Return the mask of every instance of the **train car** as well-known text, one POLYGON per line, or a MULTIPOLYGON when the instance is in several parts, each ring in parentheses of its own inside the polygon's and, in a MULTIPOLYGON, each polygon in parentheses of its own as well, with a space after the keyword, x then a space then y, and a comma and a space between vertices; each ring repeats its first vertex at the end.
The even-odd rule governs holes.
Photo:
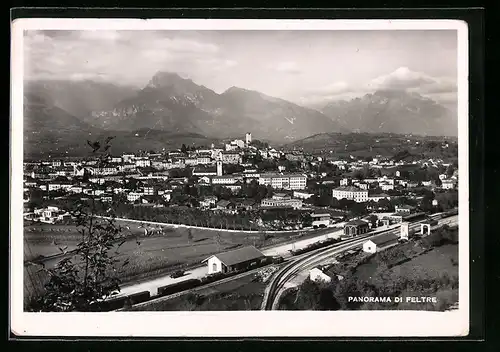
POLYGON ((164 296, 172 294, 193 288, 198 286, 201 285, 201 281, 198 279, 188 279, 174 284, 163 286, 158 288, 158 296, 164 296))
POLYGON ((453 216, 458 215, 458 209, 453 209, 448 211, 444 213, 443 214, 442 218, 446 217, 449 217, 453 216))
POLYGON ((150 292, 148 291, 143 291, 141 292, 129 295, 127 297, 130 305, 133 305, 144 302, 150 299, 151 297, 150 292))
POLYGON ((103 311, 111 311, 123 308, 128 298, 127 296, 123 296, 121 297, 115 298, 111 298, 103 302, 102 302, 101 306, 103 311))
POLYGON ((424 212, 419 212, 417 213, 404 216, 402 220, 406 222, 413 222, 423 220, 425 220, 427 216, 428 215, 424 212))

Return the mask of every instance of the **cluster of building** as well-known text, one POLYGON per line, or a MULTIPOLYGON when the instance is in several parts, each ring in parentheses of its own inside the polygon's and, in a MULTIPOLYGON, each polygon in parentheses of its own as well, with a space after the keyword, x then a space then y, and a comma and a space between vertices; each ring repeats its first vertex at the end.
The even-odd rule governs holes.
MULTIPOLYGON (((83 198, 93 196, 104 202, 117 201, 157 207, 169 206, 173 193, 187 185, 198 187, 222 187, 230 190, 235 197, 229 200, 211 196, 201 197, 198 202, 201 209, 232 213, 243 210, 278 208, 303 209, 309 198, 319 195, 307 181, 311 180, 330 187, 332 197, 338 200, 346 199, 361 203, 392 199, 389 193, 394 190, 409 189, 419 186, 436 187, 432 180, 418 183, 402 178, 398 170, 391 176, 360 179, 345 177, 331 177, 325 172, 313 171, 324 162, 333 165, 345 175, 360 168, 393 168, 406 163, 376 157, 372 161, 354 160, 338 160, 328 155, 314 155, 295 150, 278 150, 253 143, 251 133, 247 133, 244 140, 235 139, 218 147, 212 145, 206 148, 188 148, 160 153, 126 153, 119 156, 111 156, 103 161, 95 159, 63 160, 49 160, 24 162, 24 202, 29 203, 31 190, 45 191, 49 199, 71 195, 83 198), (274 189, 273 195, 256 202, 252 199, 237 198, 238 193, 244 185, 252 182, 274 189), (275 160, 276 170, 260 169, 256 160, 275 160), (301 166, 293 172, 287 170, 284 160, 301 166), (182 177, 172 177, 173 169, 181 170, 182 177)), ((440 175, 442 189, 456 189, 459 174, 455 172, 451 177, 440 175)), ((440 160, 428 160, 420 162, 425 166, 444 165, 440 160)), ((403 220, 402 211, 397 210, 391 221, 403 220)), ((315 219, 317 226, 327 224, 326 220, 315 219)))

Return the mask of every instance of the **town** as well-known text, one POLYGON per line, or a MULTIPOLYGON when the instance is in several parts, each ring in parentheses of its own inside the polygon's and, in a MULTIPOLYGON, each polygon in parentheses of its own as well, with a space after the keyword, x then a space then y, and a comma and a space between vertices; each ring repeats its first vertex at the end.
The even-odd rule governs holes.
MULTIPOLYGON (((94 215, 104 219, 111 208, 117 219, 134 228, 140 237, 170 236, 169 227, 183 226, 187 231, 187 243, 196 252, 196 241, 204 241, 206 237, 195 239, 191 231, 214 231, 217 247, 198 251, 201 260, 182 261, 186 265, 175 272, 176 266, 159 259, 155 266, 141 267, 132 273, 124 273, 122 278, 133 282, 137 276, 152 279, 170 269, 175 287, 158 287, 157 296, 203 284, 209 284, 222 275, 233 275, 253 268, 283 261, 283 250, 274 249, 290 245, 292 249, 284 251, 295 255, 343 240, 362 238, 368 235, 381 235, 376 238, 364 240, 336 258, 348 257, 359 252, 373 254, 397 244, 400 239, 408 240, 411 222, 426 223, 429 229, 438 222, 432 216, 456 210, 458 206, 458 169, 455 161, 436 158, 409 159, 377 155, 362 158, 333 156, 328 152, 313 153, 284 147, 276 147, 252 138, 252 133, 246 133, 245 138, 203 147, 182 145, 178 150, 158 152, 150 151, 97 157, 26 161, 24 165, 24 224, 38 232, 36 224, 72 226, 74 202, 91 200, 99 204, 94 215), (226 246, 221 246, 221 231, 228 231, 226 236, 233 236, 226 246), (185 275, 188 268, 195 268, 188 280, 185 275), (342 235, 329 238, 329 234, 338 232, 342 235)), ((310 269, 310 278, 329 282, 336 274, 328 276, 328 268, 322 265, 310 269)), ((63 255, 63 253, 37 256, 38 262, 63 255)), ((441 148, 447 148, 449 142, 443 140, 441 148)), ((145 291, 147 298, 151 296, 149 291, 145 291)))
MULTIPOLYGON (((106 203, 121 203, 137 207, 161 208, 166 207, 189 208, 230 215, 257 210, 289 209, 309 213, 316 217, 315 211, 331 212, 331 219, 315 220, 315 224, 328 225, 335 221, 344 220, 352 215, 357 217, 374 212, 393 212, 378 220, 397 221, 398 216, 418 208, 424 211, 448 210, 457 206, 458 171, 457 165, 441 160, 396 161, 378 156, 364 160, 358 159, 340 160, 322 155, 315 155, 293 150, 278 150, 260 142, 252 142, 252 133, 247 133, 244 140, 234 140, 221 147, 197 148, 184 146, 180 149, 161 153, 148 152, 107 157, 103 164, 92 158, 81 160, 49 160, 24 162, 24 189, 25 219, 51 223, 64 220, 67 211, 57 205, 92 195, 96 200, 106 203)), ((255 221, 255 228, 269 226, 260 221, 255 221)), ((239 223, 239 227, 249 227, 248 223, 239 223)), ((304 224, 296 223, 293 228, 301 228, 304 224)), ((196 225, 203 226, 202 220, 196 225)))

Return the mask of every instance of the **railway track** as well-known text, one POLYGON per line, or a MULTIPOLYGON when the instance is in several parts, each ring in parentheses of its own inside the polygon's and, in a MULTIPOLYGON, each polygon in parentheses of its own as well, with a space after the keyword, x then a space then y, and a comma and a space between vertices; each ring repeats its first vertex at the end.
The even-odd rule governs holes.
MULTIPOLYGON (((369 234, 344 241, 302 255, 292 262, 277 272, 271 279, 271 283, 265 291, 261 309, 264 310, 271 310, 276 309, 279 301, 280 294, 286 282, 300 271, 309 266, 313 266, 318 264, 332 255, 355 248, 355 247, 363 244, 367 239, 372 238, 391 232, 397 232, 400 228, 396 227, 381 231, 375 234, 369 234)), ((410 225, 410 229, 414 229, 422 223, 428 222, 425 220, 421 220, 415 222, 410 225)), ((442 214, 435 214, 429 217, 435 219, 441 218, 442 214)), ((451 220, 439 220, 444 224, 448 224, 451 220)))

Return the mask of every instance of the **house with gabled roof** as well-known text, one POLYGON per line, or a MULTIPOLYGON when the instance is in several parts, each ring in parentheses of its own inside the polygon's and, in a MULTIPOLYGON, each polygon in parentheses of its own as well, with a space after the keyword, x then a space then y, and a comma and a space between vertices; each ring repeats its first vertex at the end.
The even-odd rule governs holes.
POLYGON ((367 241, 363 245, 363 251, 367 253, 375 253, 393 246, 398 244, 399 236, 391 233, 387 233, 371 239, 367 241))
POLYGON ((203 260, 202 263, 207 263, 208 269, 208 274, 222 273, 226 273, 234 271, 243 270, 261 263, 266 257, 263 253, 253 246, 249 246, 213 255, 210 257, 203 260))

